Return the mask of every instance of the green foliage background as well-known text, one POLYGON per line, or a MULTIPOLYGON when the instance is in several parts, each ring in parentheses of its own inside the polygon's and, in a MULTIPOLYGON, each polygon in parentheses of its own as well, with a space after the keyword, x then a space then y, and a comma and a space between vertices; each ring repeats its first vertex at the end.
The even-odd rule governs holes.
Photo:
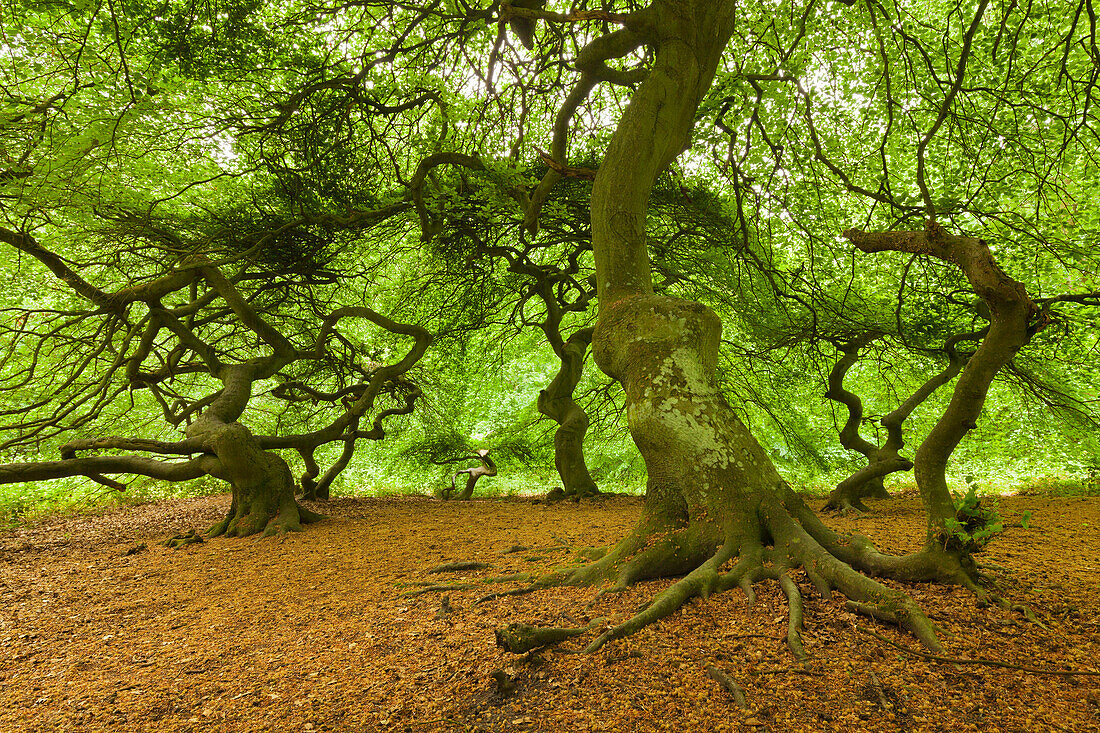
MULTIPOLYGON (((564 180, 542 210, 540 235, 526 233, 513 194, 534 188, 546 169, 538 151, 552 148, 554 117, 572 86, 582 34, 544 32, 534 56, 499 35, 491 8, 448 1, 431 6, 368 2, 339 7, 307 3, 51 2, 16 0, 0 17, 0 224, 54 246, 88 280, 112 288, 155 275, 195 254, 245 251, 260 231, 296 225, 256 257, 292 277, 339 272, 341 283, 314 289, 331 304, 362 304, 431 329, 438 342, 412 375, 426 393, 414 415, 393 420, 384 443, 364 444, 333 490, 337 493, 436 492, 462 463, 439 464, 482 447, 492 449, 501 474, 478 485, 485 496, 541 493, 555 486, 551 425, 534 408, 558 365, 537 328, 538 309, 520 304, 525 283, 493 254, 495 247, 535 241, 538 264, 559 266, 587 235, 587 182, 564 180), (414 209, 411 180, 425 157, 454 150, 482 157, 483 171, 439 167, 417 192, 426 215, 414 209), (350 227, 355 214, 405 205, 399 216, 350 227)), ((984 3, 899 2, 847 8, 749 2, 738 39, 701 109, 694 145, 659 183, 651 205, 651 253, 659 291, 706 302, 725 322, 721 386, 792 483, 818 492, 829 488, 863 461, 836 442, 843 415, 821 394, 836 352, 826 338, 874 329, 888 335, 850 372, 847 386, 865 400, 865 433, 943 361, 934 353, 948 335, 980 326, 973 295, 951 268, 896 256, 857 256, 839 234, 848 227, 918 229, 926 213, 920 178, 942 223, 994 242, 997 259, 1037 297, 1100 290, 1100 215, 1095 144, 1096 45, 1058 0, 989 8, 976 27, 967 80, 938 135, 924 139, 939 115, 969 20, 984 3)), ((953 480, 971 474, 984 491, 1008 491, 1040 481, 1085 485, 1100 465, 1097 401, 1100 397, 1100 309, 1094 303, 1060 308, 993 388, 982 421, 953 456, 953 480)), ((77 401, 108 357, 84 352, 80 298, 26 254, 4 246, 0 294, 0 406, 14 422, 28 404, 77 401), (63 378, 86 358, 85 377, 71 384, 63 378), (19 370, 37 358, 35 379, 22 383, 19 370), (35 339, 66 321, 56 338, 35 339)), ((169 440, 175 437, 146 393, 113 386, 91 416, 60 431, 8 427, 0 462, 51 458, 66 439, 119 432, 169 440)), ((591 365, 578 393, 594 419, 587 446, 591 472, 604 490, 642 492, 646 473, 626 434, 618 390, 591 365)), ((0 510, 14 522, 49 506, 84 506, 222 489, 215 480, 174 488, 139 478, 121 499, 78 480, 0 486, 0 510)), ((594 169, 630 89, 601 84, 572 121, 569 164, 594 169)), ((311 419, 260 390, 245 417, 253 430, 270 432, 311 419)), ((946 387, 921 407, 908 424, 908 454, 933 425, 950 395, 946 387)), ((398 341, 367 331, 357 335, 382 359, 398 350, 398 341)), ((613 62, 622 70, 647 67, 641 52, 613 62)), ((296 314, 272 307, 272 317, 293 330, 296 314)), ((591 323, 590 313, 570 318, 567 330, 591 323)), ((211 380, 195 376, 191 393, 211 389, 211 380)), ((584 274, 593 266, 582 246, 577 258, 584 274)))

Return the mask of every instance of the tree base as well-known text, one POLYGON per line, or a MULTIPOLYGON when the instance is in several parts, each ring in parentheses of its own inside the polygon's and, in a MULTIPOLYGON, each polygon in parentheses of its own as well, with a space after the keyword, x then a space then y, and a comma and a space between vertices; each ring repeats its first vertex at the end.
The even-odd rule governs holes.
MULTIPOLYGON (((890 499, 891 495, 885 488, 880 478, 875 478, 862 483, 854 482, 847 480, 838 485, 828 496, 822 510, 836 512, 842 515, 865 513, 873 510, 864 503, 864 499, 890 499)), ((898 463, 900 467, 912 465, 906 460, 898 463)), ((883 465, 891 466, 894 464, 883 462, 883 465)))
MULTIPOLYGON (((584 567, 555 572, 533 583, 533 589, 563 585, 591 586, 610 581, 600 594, 620 592, 642 580, 660 577, 683 576, 629 619, 601 633, 584 650, 593 653, 609 642, 627 636, 672 613, 692 599, 740 587, 751 605, 755 600, 755 585, 766 580, 777 581, 788 602, 787 644, 797 659, 806 659, 800 635, 803 613, 802 592, 790 572, 800 567, 823 598, 830 598, 835 589, 848 598, 851 610, 906 628, 933 652, 942 651, 934 627, 917 605, 905 594, 885 586, 861 573, 821 544, 791 515, 776 497, 765 497, 756 512, 740 515, 757 519, 727 532, 723 542, 707 542, 711 527, 696 527, 692 522, 675 525, 644 516, 635 530, 601 558, 584 567)), ((580 635, 585 629, 556 630, 543 636, 525 626, 522 635, 505 629, 498 632, 498 643, 517 654, 528 651, 533 639, 546 644, 580 635)))
POLYGON ((870 512, 873 510, 868 506, 859 498, 851 498, 843 496, 836 497, 831 494, 822 508, 823 511, 832 512, 842 516, 857 515, 870 512))
POLYGON ((331 497, 328 485, 322 487, 311 481, 308 485, 303 481, 301 498, 306 501, 329 501, 331 497))
POLYGON ((577 503, 583 499, 589 499, 604 496, 594 484, 589 487, 582 488, 572 491, 568 491, 560 487, 556 487, 550 490, 544 498, 547 503, 552 503, 567 500, 577 503))
POLYGON ((270 508, 266 502, 239 502, 235 497, 225 518, 208 529, 206 533, 209 537, 225 536, 230 537, 242 537, 261 534, 265 537, 276 535, 284 535, 288 532, 303 530, 301 525, 318 522, 326 517, 321 514, 310 511, 296 502, 292 497, 281 501, 275 509, 270 508))

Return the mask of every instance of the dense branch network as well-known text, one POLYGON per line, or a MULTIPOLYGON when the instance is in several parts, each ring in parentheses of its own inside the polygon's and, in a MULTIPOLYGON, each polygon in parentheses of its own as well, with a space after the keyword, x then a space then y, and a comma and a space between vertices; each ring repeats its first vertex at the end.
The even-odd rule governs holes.
MULTIPOLYGON (((32 334, 39 356, 5 379, 30 385, 59 363, 47 352, 56 340, 91 356, 51 386, 53 395, 72 395, 70 404, 104 404, 123 389, 135 395, 148 394, 159 408, 166 423, 185 432, 183 440, 167 441, 121 436, 77 438, 60 447, 61 460, 7 464, 0 471, 4 484, 84 475, 117 489, 123 486, 104 474, 136 474, 174 482, 209 475, 231 483, 234 498, 227 517, 212 532, 239 535, 297 529, 300 522, 318 518, 295 502, 289 466, 275 450, 296 450, 307 463, 302 483, 310 498, 326 495, 331 482, 348 463, 357 440, 384 438, 384 420, 411 412, 421 390, 405 376, 426 351, 432 337, 423 327, 395 322, 365 306, 345 306, 326 311, 320 299, 323 289, 272 272, 272 279, 257 279, 254 256, 293 228, 262 234, 246 253, 215 260, 195 253, 159 276, 109 292, 88 284, 56 255, 27 236, 9 233, 8 240, 49 267, 53 274, 96 307, 80 314, 54 313, 58 328, 32 334), (279 382, 270 394, 289 406, 308 399, 314 410, 301 424, 309 430, 283 435, 256 434, 240 422, 255 396, 257 386, 273 379, 279 382), (389 364, 369 361, 369 344, 345 333, 349 322, 366 322, 388 334, 413 340, 405 356, 389 364), (318 447, 343 442, 343 452, 322 477, 314 456, 318 447), (106 354, 110 364, 90 382, 84 381, 84 366, 106 354), (132 451, 121 455, 80 457, 92 451, 132 451), (290 305, 304 309, 287 317, 290 305), (370 415, 370 429, 360 425, 370 415), (183 300, 168 307, 166 299, 183 300), (384 398, 395 403, 379 407, 384 398)), ((19 411, 24 417, 8 445, 86 427, 99 413, 98 406, 70 418, 71 407, 37 417, 37 402, 19 411)))
POLYGON ((824 508, 842 511, 868 511, 862 499, 890 497, 883 484, 883 479, 889 474, 913 468, 913 462, 899 455, 904 443, 903 422, 939 388, 954 379, 962 369, 970 355, 958 352, 958 343, 967 340, 977 340, 984 336, 984 331, 954 335, 945 342, 944 351, 949 359, 947 365, 924 382, 892 411, 878 421, 887 431, 886 440, 880 447, 860 436, 859 429, 864 419, 862 403, 858 395, 844 387, 844 378, 858 359, 860 349, 882 335, 873 332, 836 345, 843 355, 829 372, 827 397, 845 406, 848 415, 839 435, 841 443, 845 448, 859 453, 867 459, 867 465, 841 481, 828 496, 824 508))
MULTIPOLYGON (((244 9, 230 20, 200 4, 135 7, 132 19, 101 7, 46 9, 27 26, 28 54, 42 63, 31 80, 0 66, 0 83, 13 112, 0 121, 0 239, 45 286, 39 306, 3 309, 4 451, 18 459, 64 440, 59 460, 0 465, 0 483, 83 475, 117 489, 119 473, 176 481, 211 475, 233 485, 232 507, 214 533, 278 532, 317 518, 294 500, 295 481, 281 451, 296 451, 306 468, 299 482, 310 497, 324 497, 361 440, 382 439, 392 418, 410 413, 422 394, 414 368, 432 340, 424 321, 445 322, 456 339, 485 326, 541 329, 561 366, 537 407, 558 422, 559 468, 567 492, 594 492, 579 446, 588 419, 573 397, 586 355, 623 390, 626 422, 649 475, 642 518, 630 533, 591 564, 548 574, 523 591, 560 584, 599 585, 616 592, 651 577, 677 578, 642 610, 591 640, 590 651, 666 616, 691 598, 775 581, 789 604, 787 643, 801 658, 802 578, 827 599, 837 590, 860 613, 898 624, 938 651, 937 631, 910 597, 872 577, 959 583, 989 598, 968 547, 953 540, 946 462, 977 422, 991 384, 1048 323, 1057 304, 1097 307, 1091 208, 1099 69, 1095 27, 1048 1, 990 23, 986 3, 949 5, 945 17, 918 23, 902 0, 784 6, 716 0, 661 0, 548 7, 543 0, 448 4, 365 0, 348 4, 244 9), (850 410, 841 440, 869 459, 848 484, 866 486, 902 464, 902 423, 931 392, 955 378, 950 402, 912 460, 929 521, 922 550, 899 558, 828 529, 783 480, 768 450, 720 389, 718 364, 770 350, 770 363, 823 333, 830 318, 859 333, 845 309, 856 299, 895 313, 899 342, 907 301, 949 302, 956 293, 976 296, 988 313, 989 328, 947 340, 948 364, 883 419, 887 441, 880 447, 858 436, 862 407, 844 381, 863 343, 845 343, 830 377, 830 395, 850 410), (152 407, 177 434, 137 424, 128 436, 103 434, 152 407), (962 340, 981 340, 972 355, 955 350, 962 340), (837 239, 835 220, 860 223, 837 239), (598 302, 594 327, 584 314, 598 302)), ((501 637, 514 652, 591 630, 527 628, 501 637)), ((467 488, 496 465, 479 451, 467 488)))

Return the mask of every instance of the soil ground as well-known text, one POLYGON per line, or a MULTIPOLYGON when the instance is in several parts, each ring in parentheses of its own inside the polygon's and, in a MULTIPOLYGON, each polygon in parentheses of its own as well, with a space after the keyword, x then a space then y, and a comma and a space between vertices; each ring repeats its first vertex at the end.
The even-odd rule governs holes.
MULTIPOLYGON (((548 651, 520 658, 495 648, 493 630, 509 621, 576 627, 600 616, 618 622, 669 582, 646 582, 627 593, 595 598, 593 589, 556 589, 473 604, 495 586, 448 592, 451 614, 440 613, 441 594, 402 596, 418 582, 476 583, 491 576, 542 569, 571 561, 578 547, 608 544, 623 536, 638 514, 641 500, 627 497, 551 505, 519 501, 445 503, 423 498, 342 499, 317 507, 331 518, 283 540, 217 539, 171 551, 155 542, 191 526, 203 528, 222 516, 228 496, 156 503, 100 516, 62 519, 0 536, 0 731, 411 731, 937 731, 1100 731, 1100 677, 1045 676, 986 666, 944 664, 916 658, 857 628, 870 628, 906 648, 918 648, 913 638, 845 611, 842 600, 821 601, 799 577, 807 599, 804 639, 812 662, 796 665, 783 642, 787 614, 777 585, 764 583, 752 610, 739 590, 692 603, 677 614, 593 655, 548 651), (745 710, 706 673, 709 664, 729 675, 746 693, 745 710), (445 561, 489 562, 489 569, 428 576, 424 571, 445 561), (516 689, 504 695, 491 675, 500 669, 516 689)), ((1028 605, 1046 629, 1002 608, 981 608, 963 590, 910 584, 907 588, 945 632, 945 647, 952 658, 991 658, 1022 666, 1096 671, 1100 651, 1100 498, 1014 497, 1000 501, 1007 527, 982 556, 1001 568, 1001 590, 1011 602, 1028 605), (1028 529, 1019 525, 1025 510, 1031 511, 1028 529)), ((871 516, 828 519, 835 527, 861 531, 891 552, 912 549, 923 531, 923 513, 916 497, 877 502, 871 516)), ((580 648, 584 638, 561 644, 559 650, 580 648)))

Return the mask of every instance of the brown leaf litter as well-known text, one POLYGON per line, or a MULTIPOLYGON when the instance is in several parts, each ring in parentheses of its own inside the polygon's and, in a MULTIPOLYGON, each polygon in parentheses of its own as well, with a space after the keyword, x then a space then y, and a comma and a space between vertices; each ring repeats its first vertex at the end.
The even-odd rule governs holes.
MULTIPOLYGON (((156 503, 96 517, 72 517, 0 536, 0 731, 227 731, 484 732, 493 731, 754 731, 1100 731, 1100 677, 1035 675, 1009 669, 939 663, 910 655, 856 628, 862 626, 915 651, 915 639, 847 612, 839 597, 827 602, 812 594, 804 577, 808 667, 797 665, 783 643, 787 612, 778 586, 764 584, 752 610, 738 590, 691 603, 678 613, 592 655, 562 653, 581 648, 597 631, 520 658, 495 648, 493 629, 512 622, 569 627, 620 622, 671 581, 656 581, 597 599, 594 589, 558 588, 474 604, 483 595, 518 584, 484 585, 487 578, 574 562, 578 548, 612 543, 627 531, 639 513, 640 499, 625 497, 549 505, 520 501, 441 502, 422 498, 342 499, 317 507, 331 518, 285 540, 216 539, 170 551, 157 541, 216 521, 228 505, 228 496, 156 503), (404 597, 427 582, 471 587, 404 597), (451 562, 485 563, 434 574, 424 571, 451 562)), ((965 590, 922 585, 905 586, 941 628, 949 657, 995 659, 1019 666, 1097 671, 1100 653, 1100 499, 1017 497, 1000 502, 1008 527, 980 558, 995 566, 1003 596, 1032 610, 1041 627, 1017 611, 978 607, 965 590)), ((863 532, 889 551, 913 550, 924 529, 919 500, 909 497, 876 503, 873 515, 826 520, 843 530, 863 532)))

